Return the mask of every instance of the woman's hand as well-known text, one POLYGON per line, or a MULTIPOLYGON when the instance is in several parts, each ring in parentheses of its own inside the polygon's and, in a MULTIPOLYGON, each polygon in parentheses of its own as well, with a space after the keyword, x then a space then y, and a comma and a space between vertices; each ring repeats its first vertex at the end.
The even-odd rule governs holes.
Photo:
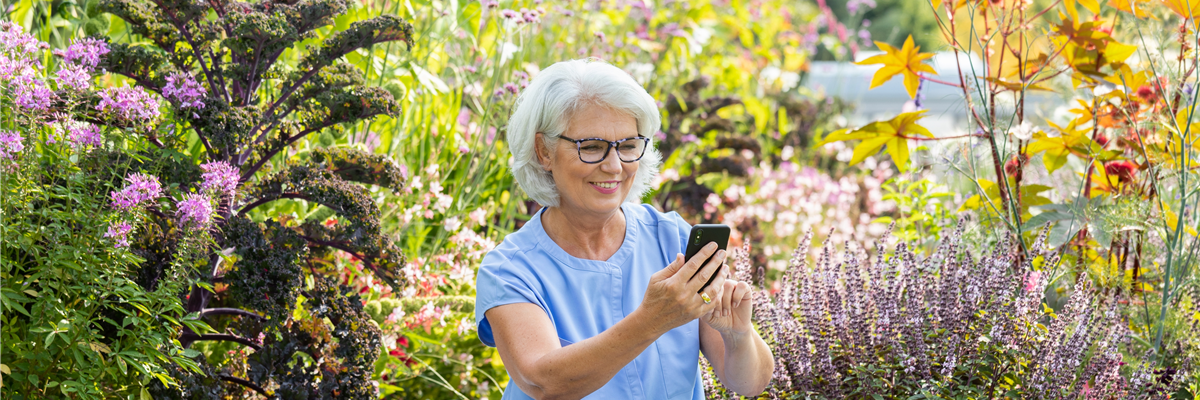
POLYGON ((753 292, 751 286, 745 282, 741 282, 733 280, 724 280, 723 284, 721 306, 713 309, 701 318, 723 336, 738 336, 754 332, 751 320, 753 305, 753 292))
POLYGON ((724 250, 718 250, 716 243, 708 243, 696 256, 685 262, 682 253, 668 266, 652 275, 643 301, 638 310, 648 325, 658 333, 663 333, 710 313, 722 304, 722 289, 726 287, 724 274, 718 271, 725 259, 726 254, 724 250), (710 285, 702 291, 711 298, 711 303, 705 303, 700 293, 701 288, 714 273, 719 274, 710 285), (700 265, 703 260, 707 259, 712 255, 708 263, 700 265))

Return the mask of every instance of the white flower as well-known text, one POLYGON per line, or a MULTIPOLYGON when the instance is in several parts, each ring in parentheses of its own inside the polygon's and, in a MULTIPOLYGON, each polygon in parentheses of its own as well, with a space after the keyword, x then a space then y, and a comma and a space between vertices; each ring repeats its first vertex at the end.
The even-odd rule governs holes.
POLYGON ((1021 124, 1010 128, 1008 133, 1016 137, 1021 140, 1030 140, 1035 132, 1041 131, 1027 120, 1021 122, 1021 124))

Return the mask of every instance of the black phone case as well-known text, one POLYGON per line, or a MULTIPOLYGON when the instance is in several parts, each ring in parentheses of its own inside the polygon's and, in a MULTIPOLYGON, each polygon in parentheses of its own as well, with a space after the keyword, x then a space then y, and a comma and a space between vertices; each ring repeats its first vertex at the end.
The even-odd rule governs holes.
MULTIPOLYGON (((721 224, 700 224, 692 227, 688 237, 689 241, 685 253, 685 262, 697 254, 706 245, 710 242, 717 242, 719 251, 727 249, 729 238, 731 231, 729 226, 721 224)), ((709 286, 721 270, 722 266, 712 274, 698 292, 702 291, 709 286)), ((700 265, 705 265, 711 258, 711 256, 700 265)), ((693 276, 699 273, 699 268, 693 276)))

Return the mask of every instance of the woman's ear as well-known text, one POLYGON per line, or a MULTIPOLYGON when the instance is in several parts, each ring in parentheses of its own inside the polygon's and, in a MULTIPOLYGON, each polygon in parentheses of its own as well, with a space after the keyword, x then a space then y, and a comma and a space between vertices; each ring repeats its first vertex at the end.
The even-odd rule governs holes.
POLYGON ((535 152, 539 163, 545 171, 550 171, 551 159, 551 151, 545 146, 544 133, 538 132, 535 137, 535 152))

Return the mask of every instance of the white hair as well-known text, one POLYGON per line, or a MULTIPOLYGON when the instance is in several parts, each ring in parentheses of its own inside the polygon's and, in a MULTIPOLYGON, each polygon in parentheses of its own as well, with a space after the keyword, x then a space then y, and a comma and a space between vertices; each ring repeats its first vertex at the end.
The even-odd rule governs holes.
POLYGON ((655 100, 628 73, 606 62, 593 60, 570 60, 556 63, 538 73, 517 100, 515 109, 508 122, 506 135, 512 153, 511 168, 516 180, 529 197, 546 207, 558 207, 559 194, 550 172, 544 170, 538 161, 535 148, 536 133, 542 133, 546 147, 553 150, 559 138, 567 129, 571 116, 585 105, 599 105, 626 113, 636 119, 639 135, 650 139, 635 176, 625 202, 638 203, 651 189, 651 181, 657 174, 662 161, 661 155, 654 146, 654 134, 661 128, 661 118, 655 100))

